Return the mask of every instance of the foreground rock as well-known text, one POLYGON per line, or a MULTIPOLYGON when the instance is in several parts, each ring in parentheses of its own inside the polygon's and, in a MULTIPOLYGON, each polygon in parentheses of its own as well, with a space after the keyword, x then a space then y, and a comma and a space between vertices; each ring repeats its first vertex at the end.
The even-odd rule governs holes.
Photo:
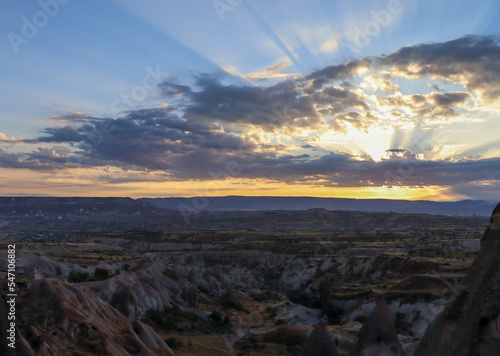
POLYGON ((428 328, 416 351, 414 356, 464 356, 468 355, 481 356, 487 356, 500 355, 500 264, 498 259, 500 252, 500 204, 493 210, 490 227, 486 231, 481 241, 483 247, 478 256, 470 268, 459 287, 455 292, 455 298, 450 300, 443 311, 428 328))
POLYGON ((27 309, 23 314, 19 323, 21 332, 25 335, 35 354, 46 355, 54 355, 70 353, 83 355, 88 354, 108 354, 125 356, 132 355, 150 356, 157 355, 175 355, 172 351, 160 337, 148 326, 137 321, 132 323, 121 313, 110 305, 78 289, 53 279, 42 279, 32 282, 29 288, 20 300, 22 305, 27 309))
POLYGON ((29 356, 36 355, 32 352, 31 348, 27 342, 20 334, 18 328, 12 328, 8 316, 10 308, 6 302, 7 298, 2 294, 0 297, 0 355, 5 356, 29 356))
POLYGON ((311 333, 307 339, 304 346, 304 356, 316 356, 320 355, 325 356, 339 356, 339 354, 335 344, 335 340, 328 330, 324 321, 321 321, 315 328, 311 333))
POLYGON ((350 356, 381 356, 404 355, 401 344, 399 342, 397 332, 395 326, 393 317, 390 312, 389 308, 384 298, 380 298, 372 312, 363 325, 351 348, 350 356))

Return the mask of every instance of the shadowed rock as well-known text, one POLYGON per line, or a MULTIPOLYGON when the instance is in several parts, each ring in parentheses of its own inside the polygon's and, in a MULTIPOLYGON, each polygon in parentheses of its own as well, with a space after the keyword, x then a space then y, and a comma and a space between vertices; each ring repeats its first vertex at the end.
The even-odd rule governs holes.
POLYGON ((326 327, 326 323, 322 320, 314 329, 309 336, 306 341, 304 347, 304 356, 338 356, 340 355, 335 345, 335 340, 326 327))
POLYGON ((14 339, 15 341, 14 348, 7 346, 12 341, 6 338, 10 336, 9 328, 11 330, 10 322, 11 322, 8 318, 9 308, 6 302, 6 297, 2 294, 0 298, 0 355, 5 356, 32 356, 36 355, 32 352, 31 348, 24 338, 21 336, 16 326, 15 335, 14 339))
MULTIPOLYGON (((181 308, 196 305, 196 296, 197 290, 192 289, 186 293, 191 284, 187 279, 182 276, 178 276, 177 271, 171 267, 168 267, 163 263, 156 261, 148 265, 144 265, 144 268, 134 272, 123 273, 103 281, 87 283, 78 286, 78 287, 110 304, 114 295, 122 286, 126 286, 130 287, 130 292, 134 299, 138 310, 145 310, 152 309, 156 310, 171 309, 175 304, 181 308), (190 298, 188 302, 186 296, 190 298)), ((217 291, 220 291, 220 286, 215 286, 217 291)), ((130 303, 127 308, 131 308, 130 303)))
POLYGON ((444 309, 429 326, 416 351, 414 356, 487 356, 500 355, 500 265, 499 261, 500 247, 500 203, 493 211, 489 226, 481 240, 483 247, 464 278, 458 289, 454 291, 455 297, 449 301, 444 309))
POLYGON ((377 302, 375 307, 369 317, 367 318, 353 343, 349 356, 398 356, 405 355, 399 342, 397 332, 395 326, 393 317, 383 296, 377 302))
POLYGON ((189 285, 191 286, 187 287, 184 293, 184 298, 186 301, 189 307, 197 308, 198 306, 198 290, 196 286, 194 285, 189 285))
POLYGON ((490 218, 490 225, 487 229, 480 241, 481 247, 484 247, 489 240, 489 238, 492 234, 492 230, 496 230, 500 228, 500 202, 494 209, 490 218))
POLYGON ((135 320, 138 316, 137 302, 129 285, 122 285, 116 289, 111 299, 110 304, 112 306, 120 312, 126 317, 130 320, 135 320))
POLYGON ((55 279, 41 279, 33 281, 27 291, 19 299, 19 304, 25 306, 30 311, 23 314, 19 321, 20 332, 30 336, 31 346, 35 353, 41 355, 56 355, 77 352, 98 355, 110 354, 127 356, 133 354, 144 356, 153 356, 159 353, 164 354, 175 355, 164 341, 149 327, 138 323, 135 328, 126 317, 110 305, 73 286, 65 284, 55 279), (38 330, 45 330, 50 327, 50 333, 38 333, 38 330))

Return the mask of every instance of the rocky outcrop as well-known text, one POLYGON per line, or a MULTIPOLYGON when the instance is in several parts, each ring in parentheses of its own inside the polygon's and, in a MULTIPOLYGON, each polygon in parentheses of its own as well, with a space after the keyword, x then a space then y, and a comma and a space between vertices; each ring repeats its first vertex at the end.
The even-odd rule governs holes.
POLYGON ((490 225, 487 229, 480 241, 481 248, 482 247, 484 247, 488 241, 494 230, 498 230, 500 227, 500 202, 494 209, 490 218, 490 225))
MULTIPOLYGON (((21 335, 15 324, 13 328, 9 319, 9 311, 10 307, 7 303, 7 298, 2 294, 0 297, 0 355, 5 356, 35 356, 28 342, 21 335)), ((16 324, 16 320, 12 321, 16 324)))
MULTIPOLYGON (((184 298, 184 292, 191 284, 186 278, 179 278, 175 271, 169 268, 160 262, 154 262, 143 269, 133 272, 127 272, 100 282, 86 283, 77 286, 91 294, 97 296, 106 302, 111 303, 113 296, 126 286, 130 288, 129 294, 131 299, 133 297, 138 308, 144 311, 149 309, 162 310, 165 308, 172 308, 175 303, 181 306, 187 307, 188 303, 184 298)), ((127 308, 133 306, 129 304, 127 308)))
POLYGON ((498 257, 500 252, 500 203, 493 211, 489 226, 481 240, 483 247, 456 291, 453 299, 449 301, 444 309, 429 326, 415 353, 415 356, 464 356, 468 355, 483 356, 500 355, 500 265, 498 257))
POLYGON ((80 284, 78 286, 89 293, 98 297, 114 306, 119 304, 124 306, 119 308, 130 320, 136 305, 139 313, 149 309, 158 310, 169 309, 175 306, 194 313, 199 313, 196 309, 198 307, 199 289, 212 296, 222 298, 234 298, 236 294, 231 277, 218 266, 213 268, 196 268, 196 271, 187 266, 175 265, 166 265, 161 262, 156 261, 151 263, 144 264, 141 269, 135 271, 123 273, 103 281, 80 284), (127 286, 127 291, 123 290, 127 286))
POLYGON ((330 333, 326 327, 326 323, 322 321, 316 326, 307 339, 304 346, 304 356, 316 356, 320 355, 325 356, 338 356, 340 355, 336 347, 334 337, 330 333))
POLYGON ((161 338, 149 327, 140 323, 136 327, 122 314, 110 305, 73 286, 67 285, 58 280, 52 279, 41 279, 32 282, 29 288, 20 299, 20 304, 27 308, 20 321, 20 329, 23 334, 30 335, 28 339, 34 352, 41 355, 56 355, 62 352, 76 354, 107 354, 127 356, 133 354, 151 356, 159 354, 174 354, 161 338))
POLYGON ((399 342, 397 332, 395 326, 393 317, 390 312, 386 300, 382 297, 379 298, 375 307, 370 315, 365 321, 362 327, 353 343, 349 356, 381 356, 404 355, 401 344, 399 342))

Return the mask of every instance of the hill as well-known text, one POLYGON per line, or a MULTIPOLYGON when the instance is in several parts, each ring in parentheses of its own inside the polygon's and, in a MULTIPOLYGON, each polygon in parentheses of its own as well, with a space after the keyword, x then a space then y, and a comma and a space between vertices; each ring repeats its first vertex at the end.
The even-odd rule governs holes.
POLYGON ((496 204, 485 201, 477 200, 466 200, 454 202, 438 202, 422 200, 411 201, 405 200, 373 199, 318 198, 314 197, 261 197, 227 196, 225 197, 204 197, 182 198, 143 198, 138 200, 153 204, 159 208, 190 211, 194 210, 213 211, 254 211, 277 210, 303 210, 319 208, 330 210, 338 210, 406 213, 442 215, 475 216, 489 216, 496 204))

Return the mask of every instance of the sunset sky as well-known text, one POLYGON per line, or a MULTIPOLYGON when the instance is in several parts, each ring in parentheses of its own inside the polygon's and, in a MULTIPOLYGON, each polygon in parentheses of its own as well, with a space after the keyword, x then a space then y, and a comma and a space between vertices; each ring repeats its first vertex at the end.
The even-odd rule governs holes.
POLYGON ((0 195, 107 196, 152 197, 250 195, 449 200, 478 199, 498 201, 500 193, 500 5, 499 1, 297 0, 114 0, 1 1, 0 44, 0 195))

